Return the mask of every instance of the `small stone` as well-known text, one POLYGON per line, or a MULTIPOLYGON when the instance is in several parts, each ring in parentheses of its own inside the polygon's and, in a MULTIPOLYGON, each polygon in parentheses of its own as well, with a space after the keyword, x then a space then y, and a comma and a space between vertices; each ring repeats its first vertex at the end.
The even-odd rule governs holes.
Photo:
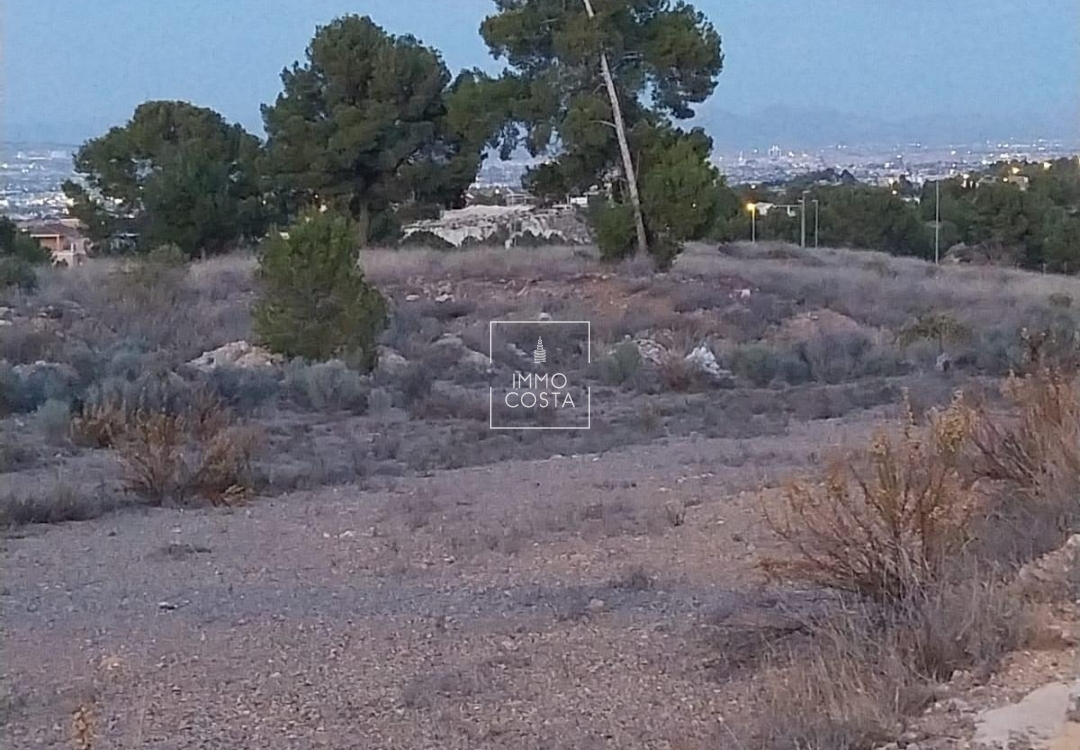
POLYGON ((606 607, 606 603, 604 600, 597 598, 592 598, 588 604, 588 610, 593 613, 603 612, 606 607))

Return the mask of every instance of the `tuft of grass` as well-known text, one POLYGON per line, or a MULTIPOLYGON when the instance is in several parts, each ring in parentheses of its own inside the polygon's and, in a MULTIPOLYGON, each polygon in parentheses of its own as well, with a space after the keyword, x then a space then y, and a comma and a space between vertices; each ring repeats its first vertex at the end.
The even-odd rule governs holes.
POLYGON ((741 747, 765 750, 858 750, 879 746, 899 737, 909 720, 932 699, 938 683, 948 679, 957 669, 984 675, 996 668, 1005 653, 1030 645, 1037 632, 1026 606, 1002 580, 970 570, 973 575, 926 587, 904 601, 885 606, 862 603, 847 604, 829 616, 804 626, 802 638, 789 638, 766 654, 750 699, 753 715, 732 730, 741 747))
POLYGON ((83 493, 66 481, 59 481, 47 489, 39 489, 32 494, 19 496, 12 494, 0 498, 0 527, 14 527, 32 524, 51 524, 89 520, 99 517, 118 506, 118 502, 101 489, 83 493))

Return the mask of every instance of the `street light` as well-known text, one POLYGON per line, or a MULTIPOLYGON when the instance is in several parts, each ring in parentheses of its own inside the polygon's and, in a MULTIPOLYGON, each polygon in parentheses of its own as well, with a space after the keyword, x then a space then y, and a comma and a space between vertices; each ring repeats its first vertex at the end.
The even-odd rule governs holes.
POLYGON ((814 246, 816 250, 819 246, 819 211, 820 203, 819 199, 813 199, 812 202, 814 205, 814 246))
POLYGON ((934 179, 934 265, 941 263, 942 253, 942 183, 940 179, 934 179))
POLYGON ((750 213, 752 218, 752 243, 756 243, 756 212, 757 210, 756 203, 752 202, 747 202, 746 207, 750 213))
POLYGON ((800 202, 801 208, 801 248, 806 249, 806 204, 808 191, 804 190, 802 194, 800 202))

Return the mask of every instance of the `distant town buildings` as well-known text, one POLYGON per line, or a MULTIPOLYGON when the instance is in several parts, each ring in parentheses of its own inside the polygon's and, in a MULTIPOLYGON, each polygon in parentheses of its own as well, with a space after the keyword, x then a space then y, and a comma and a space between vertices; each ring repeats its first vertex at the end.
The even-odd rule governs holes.
MULTIPOLYGON (((816 186, 861 184, 890 186, 907 200, 917 200, 918 189, 926 182, 961 176, 983 184, 996 179, 1012 183, 1025 190, 1029 180, 1018 172, 996 177, 980 174, 987 166, 1004 161, 1043 162, 1076 154, 1080 145, 1051 141, 1037 141, 1029 143, 989 143, 935 147, 920 143, 882 148, 859 147, 842 144, 818 150, 793 150, 779 143, 767 149, 714 154, 713 161, 730 185, 779 186, 803 179, 808 190, 816 186)), ((68 202, 60 189, 64 181, 73 178, 72 159, 73 147, 60 147, 0 144, 0 212, 33 229, 33 234, 63 262, 76 265, 85 254, 89 244, 67 218, 68 202)), ((520 186, 526 171, 543 160, 522 156, 505 162, 492 154, 485 161, 468 198, 468 205, 495 205, 524 210, 536 202, 520 186)), ((586 195, 568 196, 557 208, 562 211, 584 208, 591 197, 606 192, 600 186, 586 195)), ((520 229, 499 227, 510 235, 568 233, 564 226, 552 231, 546 222, 520 229)), ((439 227, 440 232, 447 231, 451 243, 469 240, 477 230, 439 227)), ((758 213, 765 216, 771 207, 761 204, 758 213)))

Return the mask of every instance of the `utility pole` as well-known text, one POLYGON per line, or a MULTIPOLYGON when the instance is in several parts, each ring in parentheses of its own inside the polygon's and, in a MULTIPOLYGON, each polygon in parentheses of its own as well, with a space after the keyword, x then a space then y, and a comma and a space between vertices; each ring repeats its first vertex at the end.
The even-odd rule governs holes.
POLYGON ((819 199, 813 199, 814 209, 815 207, 814 218, 814 246, 816 250, 819 246, 819 213, 820 203, 819 199))
POLYGON ((808 191, 804 190, 800 201, 801 207, 801 248, 806 249, 806 203, 808 191))
POLYGON ((751 214, 752 220, 752 243, 756 243, 756 220, 757 204, 753 202, 747 204, 747 207, 751 214))
POLYGON ((935 265, 939 264, 940 260, 940 231, 941 227, 940 204, 940 179, 935 182, 936 206, 935 217, 935 265))
MULTIPOLYGON (((611 72, 607 55, 604 50, 600 50, 601 70, 610 100, 614 122, 622 158, 624 171, 633 208, 637 238, 638 254, 642 256, 648 254, 648 243, 635 171, 628 141, 620 102, 611 72)), ((583 0, 589 20, 595 19, 595 14, 590 0, 583 0)))

